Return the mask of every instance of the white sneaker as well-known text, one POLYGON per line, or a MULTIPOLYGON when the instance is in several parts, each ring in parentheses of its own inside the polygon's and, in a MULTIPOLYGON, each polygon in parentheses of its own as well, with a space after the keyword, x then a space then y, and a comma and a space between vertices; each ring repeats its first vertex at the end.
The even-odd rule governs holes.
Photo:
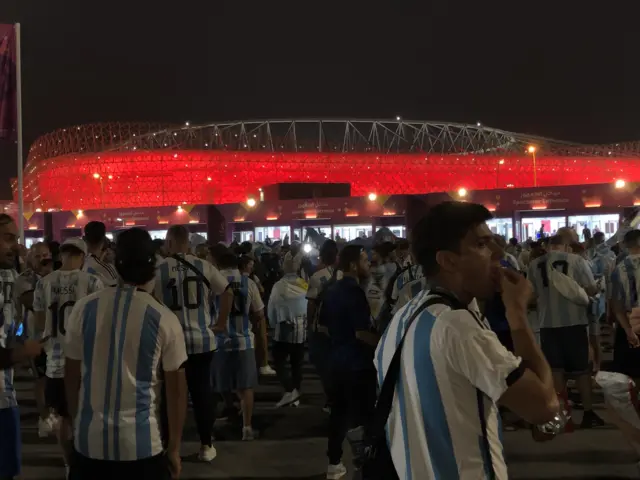
POLYGON ((210 462, 216 458, 217 454, 215 447, 211 446, 201 446, 200 451, 198 455, 198 459, 201 461, 206 462, 210 462))
POLYGON ((69 480, 70 474, 70 469, 69 465, 65 465, 65 478, 68 480, 69 480))
POLYGON ((251 441, 255 440, 256 436, 252 428, 253 427, 243 427, 242 434, 242 440, 245 441, 251 441))
POLYGON ((285 393, 282 398, 276 405, 277 408, 283 407, 291 404, 297 401, 300 397, 300 393, 295 389, 293 391, 285 393))
POLYGON ((301 401, 297 400, 295 401, 288 406, 290 407, 298 407, 300 406, 300 402, 301 401))
POLYGON ((271 366, 267 365, 266 366, 260 367, 260 374, 266 376, 273 376, 277 375, 277 373, 271 366))
POLYGON ((54 419, 50 416, 45 419, 39 418, 38 421, 38 434, 39 438, 45 438, 52 434, 54 429, 54 419))
POLYGON ((326 478, 328 480, 337 480, 343 477, 347 474, 347 470, 345 466, 341 463, 337 465, 329 465, 327 469, 327 473, 326 478))

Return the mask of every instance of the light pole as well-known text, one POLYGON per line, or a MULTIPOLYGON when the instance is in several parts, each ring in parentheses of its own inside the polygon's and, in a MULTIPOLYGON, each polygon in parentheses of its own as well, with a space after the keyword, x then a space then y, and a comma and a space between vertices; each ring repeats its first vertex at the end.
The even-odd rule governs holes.
POLYGON ((534 187, 537 187, 537 177, 536 156, 536 147, 532 145, 528 147, 527 151, 532 155, 533 163, 534 184, 534 187))

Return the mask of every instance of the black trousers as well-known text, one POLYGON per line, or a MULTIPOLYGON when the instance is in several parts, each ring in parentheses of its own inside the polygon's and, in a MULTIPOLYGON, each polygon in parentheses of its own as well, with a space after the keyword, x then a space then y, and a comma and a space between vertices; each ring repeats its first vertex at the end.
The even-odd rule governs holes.
POLYGON ((213 356, 213 352, 207 352, 205 353, 188 355, 185 371, 187 384, 193 407, 196 425, 201 444, 206 445, 212 445, 212 437, 215 414, 216 403, 213 397, 213 392, 211 382, 211 373, 213 356))
POLYGON ((296 389, 300 391, 302 379, 302 367, 305 353, 304 348, 304 344, 297 344, 282 342, 275 342, 272 349, 272 353, 274 358, 275 366, 278 377, 286 392, 290 392, 296 389), (289 359, 291 371, 289 372, 286 364, 289 359))
POLYGON ((377 393, 377 383, 375 369, 356 371, 334 370, 331 375, 333 400, 329 422, 328 447, 328 453, 329 463, 334 465, 340 463, 343 451, 342 447, 347 430, 360 426, 367 426, 373 417, 377 393))
POLYGON ((74 451, 74 456, 70 471, 69 480, 109 480, 131 478, 137 480, 171 480, 171 475, 168 460, 163 454, 141 460, 131 461, 115 461, 99 460, 88 458, 74 451))

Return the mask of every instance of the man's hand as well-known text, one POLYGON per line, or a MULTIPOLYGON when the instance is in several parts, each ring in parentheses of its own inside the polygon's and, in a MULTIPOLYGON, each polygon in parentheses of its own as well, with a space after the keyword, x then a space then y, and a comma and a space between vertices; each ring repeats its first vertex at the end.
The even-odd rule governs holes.
POLYGON ((12 351, 12 362, 17 363, 38 357, 42 352, 43 347, 41 343, 37 341, 31 340, 26 340, 21 344, 16 344, 12 351))
POLYGON ((217 322, 211 329, 214 333, 214 334, 219 335, 227 334, 228 332, 228 326, 226 325, 222 325, 221 322, 217 322))
POLYGON ((180 479, 181 469, 181 458, 178 451, 174 451, 167 452, 167 457, 172 480, 180 479))
POLYGON ((533 290, 531 283, 523 276, 518 272, 508 269, 500 269, 500 278, 501 294, 506 310, 526 313, 528 305, 532 296, 533 290))

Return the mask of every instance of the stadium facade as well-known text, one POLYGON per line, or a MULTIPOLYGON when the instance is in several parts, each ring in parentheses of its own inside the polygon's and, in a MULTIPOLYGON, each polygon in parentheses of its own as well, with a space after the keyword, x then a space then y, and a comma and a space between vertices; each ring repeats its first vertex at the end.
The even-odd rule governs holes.
POLYGON ((188 223, 217 237, 222 236, 257 240, 299 230, 304 225, 322 227, 327 234, 346 236, 365 233, 380 226, 391 226, 403 234, 410 218, 431 201, 445 195, 484 203, 499 214, 511 219, 511 227, 498 227, 500 233, 527 237, 534 228, 556 229, 560 222, 536 221, 525 227, 521 219, 538 211, 555 212, 570 223, 569 217, 584 213, 614 216, 623 208, 637 203, 634 181, 640 181, 640 150, 635 142, 609 145, 582 145, 473 125, 439 122, 307 119, 227 122, 193 126, 115 123, 83 125, 62 129, 43 136, 31 146, 25 172, 25 212, 32 238, 53 229, 53 235, 70 234, 90 218, 101 218, 113 229, 138 224, 157 231, 169 223, 188 223), (349 184, 349 198, 320 198, 310 190, 308 199, 264 198, 264 192, 275 184, 315 184, 349 184), (338 228, 347 220, 356 227, 338 228), (40 222, 41 213, 52 214, 40 222))

